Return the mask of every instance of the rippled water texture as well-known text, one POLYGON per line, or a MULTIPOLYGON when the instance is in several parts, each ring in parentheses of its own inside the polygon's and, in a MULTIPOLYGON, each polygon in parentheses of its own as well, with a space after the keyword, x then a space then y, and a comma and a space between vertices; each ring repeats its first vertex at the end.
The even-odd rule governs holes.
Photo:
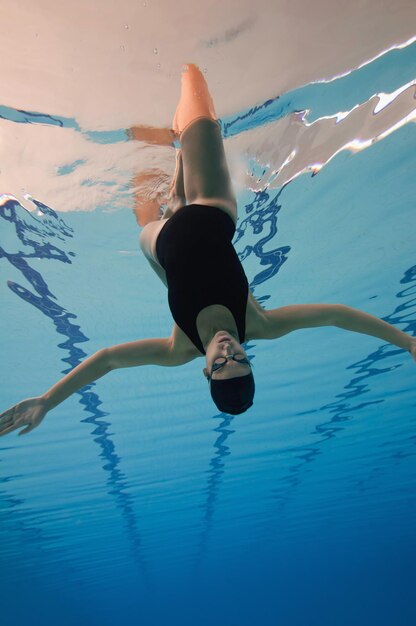
MULTIPOLYGON (((52 411, 38 429, 21 439, 14 434, 1 439, 1 572, 2 626, 105 624, 259 626, 405 626, 415 623, 414 579, 416 503, 415 424, 415 365, 407 352, 374 338, 333 328, 302 330, 271 342, 251 342, 246 347, 255 364, 256 402, 248 412, 237 417, 215 413, 202 373, 203 359, 179 368, 135 368, 116 371, 86 387, 52 411)), ((306 302, 341 302, 378 316, 410 334, 416 335, 415 194, 415 90, 416 42, 404 39, 339 75, 326 76, 276 94, 273 75, 268 76, 270 98, 258 102, 254 84, 252 106, 242 106, 220 119, 234 185, 238 194, 239 220, 234 243, 256 297, 267 308, 306 302)), ((152 141, 131 142, 124 127, 87 127, 74 116, 13 106, 0 96, 1 176, 0 200, 1 408, 46 391, 58 378, 100 348, 144 337, 168 335, 172 325, 164 288, 139 251, 134 204, 140 198, 163 203, 174 168, 175 150, 152 141)))

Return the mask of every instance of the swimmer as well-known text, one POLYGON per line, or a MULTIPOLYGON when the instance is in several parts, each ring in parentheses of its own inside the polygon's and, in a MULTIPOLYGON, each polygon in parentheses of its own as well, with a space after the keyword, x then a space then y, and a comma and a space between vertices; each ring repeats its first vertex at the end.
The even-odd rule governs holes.
MULTIPOLYGON (((416 339, 377 317, 342 304, 309 304, 285 306, 265 311, 250 291, 247 279, 232 242, 237 220, 237 205, 226 161, 220 127, 206 81, 196 64, 188 64, 183 67, 181 96, 173 119, 172 130, 165 131, 162 141, 179 140, 180 148, 177 152, 176 166, 165 214, 160 218, 160 207, 144 203, 136 208, 136 216, 141 227, 140 246, 150 265, 168 289, 168 302, 174 322, 170 337, 138 340, 101 349, 77 366, 41 396, 26 399, 5 411, 0 417, 0 436, 21 428, 19 435, 28 433, 40 424, 47 413, 75 392, 115 369, 147 365, 180 366, 200 357, 205 357, 204 373, 213 400, 220 412, 236 414, 246 411, 253 403, 255 388, 252 365, 242 344, 251 340, 275 340, 295 330, 314 327, 332 326, 376 337, 408 351, 416 362, 416 339)), ((138 128, 131 130, 131 138, 140 138, 138 128)))

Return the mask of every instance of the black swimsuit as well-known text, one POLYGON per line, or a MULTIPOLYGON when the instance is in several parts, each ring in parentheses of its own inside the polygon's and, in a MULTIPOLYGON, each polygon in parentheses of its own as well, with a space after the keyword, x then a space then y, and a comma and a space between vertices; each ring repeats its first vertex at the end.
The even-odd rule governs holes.
POLYGON ((168 302, 174 320, 201 353, 206 354, 197 330, 196 321, 199 312, 206 307, 215 304, 220 304, 229 309, 235 320, 241 344, 245 339, 245 321, 248 293, 248 282, 237 254, 232 244, 235 228, 234 222, 228 214, 216 207, 194 204, 178 209, 161 229, 156 242, 156 253, 160 264, 165 269, 168 286, 168 302))

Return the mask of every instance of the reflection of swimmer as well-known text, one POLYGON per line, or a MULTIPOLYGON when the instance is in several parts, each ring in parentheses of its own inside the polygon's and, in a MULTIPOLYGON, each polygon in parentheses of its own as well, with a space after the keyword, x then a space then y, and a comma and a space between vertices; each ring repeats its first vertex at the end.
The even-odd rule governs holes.
POLYGON ((355 309, 339 304, 313 304, 286 306, 268 311, 263 310, 250 291, 244 271, 232 244, 237 218, 237 206, 226 162, 220 129, 205 79, 196 65, 188 65, 182 76, 182 92, 173 122, 173 131, 163 131, 162 143, 178 137, 181 147, 177 154, 176 170, 165 215, 159 220, 146 205, 141 213, 137 207, 137 219, 144 227, 140 236, 140 245, 151 266, 167 287, 169 304, 175 323, 170 337, 139 340, 102 349, 77 366, 43 395, 23 401, 3 413, 0 417, 0 435, 27 426, 20 434, 29 432, 39 424, 48 412, 76 391, 114 369, 151 364, 165 366, 179 366, 205 354, 206 366, 203 371, 208 381, 212 397, 219 410, 234 414, 241 413, 253 404, 254 381, 250 362, 242 344, 252 339, 275 339, 298 329, 323 326, 333 326, 374 336, 409 351, 416 361, 416 339, 379 319, 355 309))

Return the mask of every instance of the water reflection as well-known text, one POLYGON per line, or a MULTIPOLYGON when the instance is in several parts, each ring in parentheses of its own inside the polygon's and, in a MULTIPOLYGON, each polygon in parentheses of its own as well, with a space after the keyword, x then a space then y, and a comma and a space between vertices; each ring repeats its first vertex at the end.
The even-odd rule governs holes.
POLYGON ((309 123, 328 116, 336 116, 339 111, 352 110, 358 102, 363 103, 371 99, 376 93, 394 92, 406 84, 415 81, 416 43, 413 38, 405 47, 393 48, 377 58, 354 70, 345 75, 335 77, 330 80, 312 83, 273 98, 241 112, 237 115, 231 115, 222 119, 224 136, 229 137, 280 119, 291 113, 302 111, 308 111, 307 119, 309 123))
MULTIPOLYGON (((261 266, 265 266, 264 270, 255 275, 250 284, 250 288, 254 292, 255 288, 275 276, 287 260, 290 250, 290 246, 281 246, 268 251, 265 250, 266 245, 277 235, 277 226, 278 214, 282 207, 279 203, 279 199, 284 187, 273 197, 266 191, 255 192, 253 201, 246 206, 247 217, 240 220, 237 226, 234 245, 238 244, 249 227, 255 236, 259 236, 258 240, 252 245, 246 245, 239 255, 241 263, 252 254, 256 256, 261 266)), ((271 296, 264 296, 258 300, 263 302, 271 296)))
MULTIPOLYGON (((38 210, 38 217, 29 212, 16 200, 5 196, 0 205, 0 219, 12 226, 22 247, 19 251, 9 252, 0 247, 0 257, 6 260, 17 269, 32 287, 33 291, 14 281, 8 281, 9 288, 23 300, 40 311, 52 321, 58 334, 62 335, 67 339, 57 345, 68 354, 62 360, 70 366, 61 373, 66 375, 88 355, 76 345, 90 340, 73 321, 77 319, 77 315, 68 311, 60 305, 41 274, 30 265, 28 259, 41 258, 72 264, 71 258, 75 255, 51 243, 51 239, 60 240, 64 246, 73 235, 73 229, 64 222, 53 209, 33 198, 30 198, 38 210)), ((99 447, 108 486, 107 493, 113 497, 117 506, 122 513, 130 544, 131 554, 144 578, 145 582, 149 584, 147 562, 142 552, 142 543, 132 497, 129 493, 130 486, 126 475, 120 469, 120 458, 109 432, 110 422, 104 419, 109 414, 99 408, 102 403, 97 393, 92 391, 96 383, 92 383, 76 392, 80 397, 80 402, 89 416, 80 421, 92 425, 93 440, 99 447)))
MULTIPOLYGON (((367 356, 348 366, 346 370, 354 370, 353 378, 343 387, 346 391, 336 394, 334 400, 317 408, 294 414, 300 416, 314 413, 318 417, 323 414, 331 414, 330 418, 316 424, 311 434, 317 436, 318 440, 311 445, 290 447, 278 450, 278 455, 288 455, 292 459, 300 462, 292 464, 288 473, 279 478, 279 486, 270 493, 277 506, 273 508, 274 514, 268 527, 264 526, 262 530, 262 538, 265 542, 276 534, 275 521, 281 517, 285 507, 294 497, 294 491, 301 483, 309 464, 315 461, 323 452, 325 444, 347 428, 347 423, 359 416, 366 407, 373 405, 382 405, 386 400, 358 401, 364 394, 371 392, 371 381, 377 376, 383 375, 401 367, 401 363, 384 367, 380 367, 381 362, 391 359, 406 351, 390 344, 383 344, 367 356)), ((399 284, 410 285, 397 293, 396 297, 405 300, 388 315, 381 318, 391 324, 398 325, 409 334, 416 335, 416 266, 412 266, 404 272, 399 284)), ((381 476, 388 471, 389 461, 393 459, 397 464, 416 453, 396 451, 378 459, 379 467, 374 467, 368 475, 357 480, 352 478, 352 486, 362 494, 368 489, 375 474, 379 481, 381 476)), ((378 444, 380 448, 397 447, 397 441, 378 444)), ((403 445, 415 444, 415 435, 402 440, 403 445)))
MULTIPOLYGON (((4 580, 11 589, 15 584, 18 589, 23 579, 32 583, 43 576, 48 576, 48 592, 59 592, 68 581, 75 583, 82 580, 82 571, 74 565, 74 559, 69 558, 65 536, 56 532, 46 532, 37 518, 38 511, 29 509, 25 504, 24 499, 11 495, 9 489, 5 490, 0 488, 0 508, 2 512, 2 522, 0 531, 2 550, 2 561, 4 569, 4 580), (9 555, 13 566, 7 569, 9 555), (39 563, 43 565, 39 572, 39 563), (16 555, 21 557, 17 562, 16 555), (65 563, 64 569, 61 563, 65 563)), ((14 475, 0 478, 0 485, 17 480, 22 476, 14 475)), ((44 509, 45 515, 54 511, 44 509)))
POLYGON ((200 507, 203 511, 202 528, 199 539, 197 552, 194 564, 194 574, 198 574, 201 565, 204 558, 209 538, 215 512, 217 498, 225 469, 225 458, 231 454, 228 439, 231 434, 235 432, 231 427, 234 417, 233 415, 220 414, 214 416, 213 419, 221 419, 220 424, 212 431, 219 434, 213 445, 214 449, 214 453, 209 464, 209 468, 206 472, 208 476, 206 488, 206 496, 205 503, 200 507))
MULTIPOLYGON (((287 474, 279 477, 279 485, 271 491, 270 497, 279 506, 272 516, 268 510, 268 517, 272 520, 270 526, 262 528, 262 536, 264 541, 275 532, 273 524, 277 516, 281 516, 285 506, 294 496, 295 489, 301 484, 304 470, 322 454, 322 446, 329 440, 334 438, 346 428, 346 423, 355 418, 368 406, 384 404, 384 399, 363 401, 362 396, 371 391, 371 380, 376 376, 383 375, 403 365, 397 364, 380 367, 380 363, 406 351, 389 344, 384 344, 364 358, 348 366, 346 370, 354 370, 354 373, 342 392, 336 395, 334 400, 316 408, 294 414, 298 417, 315 413, 318 419, 323 414, 329 414, 331 419, 316 423, 311 434, 319 437, 318 441, 306 446, 279 448, 277 454, 287 456, 293 461, 287 474)), ((255 274, 250 286, 253 289, 276 275, 288 258, 290 246, 277 247, 265 253, 264 248, 278 233, 278 214, 282 207, 279 201, 283 188, 274 197, 264 191, 256 193, 254 199, 246 208, 247 217, 241 219, 237 228, 234 244, 244 243, 243 238, 250 226, 257 239, 254 245, 248 243, 239 254, 241 261, 253 254, 266 269, 255 274)), ((213 432, 221 432, 213 445, 214 451, 209 464, 207 487, 207 496, 204 507, 203 524, 195 564, 195 572, 201 568, 212 530, 216 504, 226 468, 225 458, 232 453, 230 437, 238 428, 238 419, 230 429, 233 417, 221 414, 222 422, 213 432)), ((400 326, 407 333, 416 335, 416 301, 414 297, 416 276, 416 265, 405 271, 400 283, 410 285, 396 294, 396 298, 405 299, 392 313, 382 318, 391 324, 400 326)), ((245 344, 245 348, 250 359, 254 358, 252 351, 257 346, 245 344)), ((409 455, 392 453, 398 463, 409 455)), ((361 480, 358 486, 362 492, 365 488, 366 480, 361 480)), ((256 298, 261 302, 265 302, 271 295, 256 298)))

